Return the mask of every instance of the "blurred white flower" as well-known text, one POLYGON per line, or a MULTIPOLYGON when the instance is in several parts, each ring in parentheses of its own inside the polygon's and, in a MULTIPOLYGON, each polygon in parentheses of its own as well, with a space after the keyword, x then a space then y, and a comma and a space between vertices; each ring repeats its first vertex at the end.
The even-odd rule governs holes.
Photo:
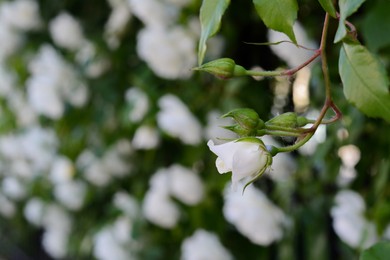
POLYGON ((50 173, 49 178, 53 184, 58 184, 65 183, 69 181, 73 178, 74 174, 74 166, 71 160, 68 158, 64 156, 58 156, 54 159, 50 173))
POLYGON ((101 159, 103 166, 109 174, 113 175, 112 176, 120 178, 126 176, 131 173, 131 165, 128 159, 128 154, 123 154, 120 148, 121 143, 118 142, 108 149, 104 154, 101 159))
POLYGON ((43 237, 42 243, 43 247, 48 254, 54 258, 64 258, 66 255, 68 242, 72 226, 72 222, 70 217, 68 213, 64 209, 59 206, 54 204, 46 205, 43 221, 43 226, 45 230, 43 237))
POLYGON ((94 155, 92 151, 88 150, 84 150, 78 157, 76 161, 76 165, 77 169, 83 172, 84 178, 94 185, 101 187, 106 186, 111 180, 111 176, 104 167, 102 163, 97 156, 94 155))
POLYGON ((30 199, 29 199, 26 204, 23 212, 25 217, 28 222, 38 227, 40 227, 42 224, 45 207, 45 203, 40 198, 34 197, 30 199))
POLYGON ((129 118, 131 122, 140 122, 148 112, 150 104, 149 103, 149 99, 146 93, 141 89, 137 87, 132 87, 127 90, 125 94, 125 98, 127 102, 130 106, 129 118))
POLYGON ((27 191, 25 186, 23 182, 22 184, 21 181, 14 177, 10 176, 6 177, 2 180, 2 182, 1 189, 5 195, 14 200, 20 200, 27 196, 27 191))
POLYGON ((178 221, 180 216, 180 212, 176 204, 172 200, 167 193, 163 192, 160 190, 151 188, 145 195, 143 200, 142 211, 145 218, 152 223, 166 229, 172 228, 176 225, 178 221))
POLYGON ((83 181, 79 180, 72 180, 70 181, 56 184, 54 187, 54 195, 57 200, 63 205, 67 208, 71 210, 79 210, 83 206, 85 197, 86 196, 87 188, 86 184, 83 181))
POLYGON ((112 225, 108 225, 95 234, 94 238, 94 242, 93 253, 96 258, 100 260, 128 260, 137 259, 132 252, 132 246, 134 249, 136 242, 131 238, 132 226, 132 222, 126 217, 119 217, 112 225))
MULTIPOLYGON (((11 95, 16 81, 16 77, 14 73, 4 66, 1 61, 1 53, 0 55, 0 96, 6 98, 11 95)), ((1 34, 0 36, 0 41, 1 39, 1 34)), ((1 31, 1 27, 0 25, 0 29, 1 31)), ((0 42, 0 46, 1 48, 1 44, 0 42)))
POLYGON ((37 2, 33 0, 17 0, 15 1, 8 1, 1 3, 0 10, 0 16, 2 21, 8 25, 16 29, 23 30, 27 31, 39 28, 41 24, 41 20, 39 14, 39 7, 37 2))
POLYGON ((137 200, 132 196, 128 193, 124 191, 120 191, 115 193, 113 201, 114 206, 120 210, 125 214, 131 218, 133 219, 138 215, 139 211, 139 206, 137 200))
POLYGON ((199 203, 203 199, 204 193, 204 188, 203 183, 201 179, 197 173, 189 169, 177 164, 175 164, 166 169, 169 175, 169 182, 171 195, 184 203, 188 205, 194 205, 199 203))
POLYGON ((356 166, 356 165, 359 161, 361 157, 361 153, 359 148, 357 146, 350 144, 352 145, 345 145, 339 148, 338 153, 338 155, 342 161, 343 165, 344 165, 349 168, 352 168, 356 166))
POLYGON ((110 48, 114 49, 118 47, 121 34, 123 33, 131 17, 130 6, 127 0, 122 0, 120 1, 112 2, 111 5, 112 10, 108 20, 105 25, 105 29, 104 34, 105 39, 110 48))
POLYGON ((75 51, 82 47, 86 40, 84 37, 80 23, 72 16, 66 12, 62 12, 51 21, 50 20, 49 29, 52 38, 56 45, 70 50, 75 51))
POLYGON ((213 233, 206 231, 202 229, 198 229, 191 237, 187 237, 183 242, 181 246, 181 260, 229 260, 234 258, 227 249, 222 245, 217 236, 213 233))
POLYGON ((38 53, 29 64, 29 68, 31 75, 27 82, 27 91, 29 103, 36 112, 53 119, 59 119, 65 111, 64 102, 68 102, 72 105, 78 107, 82 106, 86 103, 88 96, 88 89, 72 66, 66 62, 54 48, 48 45, 44 45, 40 49, 38 53))
POLYGON ((238 137, 235 133, 224 128, 222 127, 225 126, 233 125, 234 121, 230 118, 221 118, 222 115, 223 114, 217 111, 210 111, 207 115, 207 125, 204 130, 204 135, 206 140, 210 140, 211 139, 216 144, 220 144, 226 141, 223 140, 231 139, 235 139, 238 137))
POLYGON ((16 207, 14 203, 1 193, 0 194, 0 213, 3 217, 8 218, 10 218, 14 216, 16 212, 16 207))
POLYGON ((1 63, 5 59, 11 55, 16 52, 16 51, 21 45, 23 38, 22 40, 22 35, 17 32, 13 29, 9 27, 6 23, 2 22, 2 18, 0 15, 0 61, 1 63))
POLYGON ((225 204, 224 202, 223 212, 226 220, 234 225, 240 233, 250 239, 253 243, 264 246, 268 246, 272 243, 281 239, 283 235, 283 228, 289 223, 288 219, 281 209, 272 203, 261 190, 257 189, 252 185, 247 187, 244 193, 234 191, 226 186, 224 194, 225 204))
POLYGON ((128 0, 132 11, 137 18, 141 20, 145 25, 150 26, 158 27, 170 25, 177 19, 180 10, 176 6, 167 4, 162 1, 156 0, 128 0))
POLYGON ((11 110, 15 114, 18 126, 22 127, 23 128, 27 128, 37 124, 37 120, 38 116, 37 114, 29 103, 24 92, 18 90, 13 87, 12 91, 9 92, 7 97, 8 105, 11 110))
POLYGON ((364 215, 365 209, 365 203, 362 197, 357 193, 351 190, 343 190, 338 192, 335 198, 335 204, 331 210, 331 215, 333 219, 333 229, 340 239, 352 248, 367 248, 374 244, 378 240, 378 236, 376 232, 376 227, 374 223, 367 220, 364 215))
POLYGON ((151 126, 145 125, 143 125, 138 128, 135 133, 132 142, 133 147, 136 149, 142 149, 144 150, 153 149, 157 147, 160 141, 159 133, 158 133, 157 129, 151 126))
POLYGON ((175 96, 171 94, 166 94, 159 99, 158 103, 160 110, 157 115, 157 122, 160 128, 171 136, 179 138, 182 142, 186 144, 195 145, 200 143, 202 138, 202 130, 201 126, 199 122, 196 118, 189 110, 185 104, 179 99, 175 96))
MULTIPOLYGON (((273 52, 280 58, 284 60, 288 65, 288 66, 292 68, 300 65, 307 60, 314 54, 312 51, 303 49, 304 48, 298 48, 295 44, 291 43, 284 43, 276 45, 271 45, 270 47, 273 52)), ((309 39, 305 31, 305 30, 299 22, 295 22, 294 27, 294 31, 298 44, 307 48, 314 49, 318 48, 316 43, 309 39)), ((277 31, 269 30, 268 33, 268 41, 271 42, 287 41, 291 41, 285 34, 277 31)))
POLYGON ((197 58, 196 53, 196 38, 182 27, 176 26, 168 28, 160 27, 144 27, 139 33, 137 39, 137 52, 139 57, 144 60, 153 71, 160 77, 168 79, 185 79, 190 77, 192 73, 191 69, 196 65, 197 58))
POLYGON ((234 188, 239 181, 247 177, 253 177, 266 169, 272 161, 272 157, 271 156, 260 139, 254 138, 250 141, 246 140, 237 140, 218 145, 215 145, 213 141, 209 139, 208 145, 210 150, 217 155, 216 164, 217 169, 220 174, 232 172, 232 183, 234 188))

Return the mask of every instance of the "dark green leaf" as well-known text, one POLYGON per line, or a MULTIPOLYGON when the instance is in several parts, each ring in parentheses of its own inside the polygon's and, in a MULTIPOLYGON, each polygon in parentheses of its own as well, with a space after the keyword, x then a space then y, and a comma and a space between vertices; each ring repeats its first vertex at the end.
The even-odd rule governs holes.
POLYGON ((211 37, 219 30, 221 22, 222 17, 226 9, 230 5, 230 0, 203 0, 202 5, 200 9, 200 13, 201 33, 198 50, 198 62, 200 66, 203 62, 207 47, 206 41, 211 37))
POLYGON ((340 53, 339 64, 339 70, 342 82, 344 86, 344 93, 348 101, 354 104, 359 109, 367 115, 373 117, 380 117, 385 119, 390 122, 390 96, 388 87, 389 83, 383 66, 365 47, 357 43, 343 43, 340 53))
POLYGON ((293 25, 297 17, 298 7, 296 0, 271 0, 273 1, 265 0, 253 0, 256 10, 258 14, 268 28, 284 33, 296 44, 296 40, 293 29, 293 25))
POLYGON ((347 32, 346 25, 345 27, 345 22, 347 18, 348 17, 357 11, 357 10, 365 0, 339 0, 339 4, 340 14, 338 30, 337 30, 334 41, 335 43, 340 41, 346 36, 347 32))
POLYGON ((336 18, 336 10, 333 4, 333 1, 331 0, 318 0, 324 10, 329 13, 332 17, 336 18))
POLYGON ((390 242, 379 242, 373 246, 363 251, 359 259, 360 260, 385 260, 389 259, 390 253, 390 242))

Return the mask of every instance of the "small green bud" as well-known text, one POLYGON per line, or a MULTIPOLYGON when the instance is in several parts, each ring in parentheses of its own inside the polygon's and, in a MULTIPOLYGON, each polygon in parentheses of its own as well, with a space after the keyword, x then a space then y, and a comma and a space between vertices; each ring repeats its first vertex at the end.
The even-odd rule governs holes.
POLYGON ((230 117, 234 119, 237 123, 237 125, 230 126, 226 127, 225 128, 234 132, 241 136, 255 136, 257 132, 257 130, 265 128, 264 127, 264 122, 260 119, 258 114, 257 113, 257 112, 252 109, 246 108, 240 108, 242 109, 237 109, 233 110, 222 116, 222 118, 230 117))
POLYGON ((193 69, 196 70, 201 71, 205 71, 223 79, 226 79, 239 76, 245 76, 247 71, 244 67, 235 64, 234 60, 229 58, 222 58, 204 64, 199 67, 193 69))
POLYGON ((299 125, 298 122, 298 117, 296 113, 291 112, 287 112, 277 116, 269 120, 264 124, 267 126, 275 126, 287 128, 295 128, 299 125))
POLYGON ((297 126, 300 127, 307 125, 307 124, 311 122, 306 118, 301 116, 300 116, 298 117, 297 118, 297 126))

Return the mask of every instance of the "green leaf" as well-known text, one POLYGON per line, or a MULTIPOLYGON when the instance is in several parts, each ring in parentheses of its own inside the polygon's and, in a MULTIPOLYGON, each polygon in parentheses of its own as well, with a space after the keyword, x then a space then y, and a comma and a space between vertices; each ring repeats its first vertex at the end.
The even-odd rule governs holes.
POLYGON ((336 16, 336 10, 333 4, 333 1, 331 0, 318 0, 324 10, 328 13, 333 17, 336 18, 337 14, 336 16))
POLYGON ((297 43, 293 29, 293 25, 297 17, 298 7, 296 0, 253 0, 256 10, 258 14, 268 28, 284 33, 295 43, 297 43))
POLYGON ((380 242, 363 251, 359 259, 360 260, 385 260, 389 259, 390 251, 390 242, 380 242))
POLYGON ((230 4, 230 0, 203 0, 202 5, 200 9, 201 34, 198 49, 198 63, 200 66, 203 62, 207 47, 206 41, 211 37, 219 30, 221 22, 222 17, 225 11, 230 4))
POLYGON ((346 19, 351 15, 357 11, 357 10, 365 0, 339 0, 339 5, 340 13, 339 24, 338 29, 335 36, 334 43, 336 43, 342 40, 347 34, 347 30, 345 24, 346 19))
POLYGON ((342 82, 344 86, 344 94, 349 102, 353 103, 356 107, 367 115, 373 117, 380 117, 390 122, 390 95, 388 87, 389 84, 385 70, 382 64, 363 46, 357 43, 348 43, 344 42, 340 51, 339 64, 339 70, 342 82))

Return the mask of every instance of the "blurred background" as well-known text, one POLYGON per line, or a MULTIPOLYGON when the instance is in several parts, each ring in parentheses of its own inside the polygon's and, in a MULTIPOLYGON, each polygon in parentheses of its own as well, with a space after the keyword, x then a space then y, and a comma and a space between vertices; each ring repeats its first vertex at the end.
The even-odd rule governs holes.
MULTIPOLYGON (((239 78, 224 81, 209 75, 191 71, 197 64, 197 43, 200 33, 198 14, 201 0, 87 0, 81 1, 15 0, 0 2, 0 259, 221 259, 356 259, 362 250, 381 240, 390 240, 390 147, 389 124, 382 120, 367 118, 345 100, 338 74, 338 45, 331 44, 338 23, 333 19, 330 24, 328 55, 334 100, 343 113, 343 119, 334 124, 319 128, 312 140, 296 152, 278 155, 269 171, 242 194, 230 190, 230 174, 219 175, 215 166, 216 157, 205 145, 210 139, 220 143, 236 136, 219 127, 233 123, 219 117, 232 109, 246 107, 255 109, 264 121, 286 111, 294 111, 313 119, 318 115, 325 97, 321 68, 318 61, 303 69, 291 78, 239 78)), ((297 66, 311 56, 311 51, 299 49, 288 43, 272 46, 254 46, 246 43, 277 41, 287 38, 279 33, 268 31, 255 12, 252 1, 232 1, 222 21, 221 31, 208 42, 206 61, 226 56, 247 68, 274 70, 297 66)), ((389 72, 390 32, 389 0, 366 1, 350 21, 357 26, 359 40, 381 59, 389 72)), ((294 30, 299 44, 311 48, 318 48, 324 14, 317 1, 302 0, 294 30)), ((265 137, 265 144, 289 145, 295 140, 265 137)))

